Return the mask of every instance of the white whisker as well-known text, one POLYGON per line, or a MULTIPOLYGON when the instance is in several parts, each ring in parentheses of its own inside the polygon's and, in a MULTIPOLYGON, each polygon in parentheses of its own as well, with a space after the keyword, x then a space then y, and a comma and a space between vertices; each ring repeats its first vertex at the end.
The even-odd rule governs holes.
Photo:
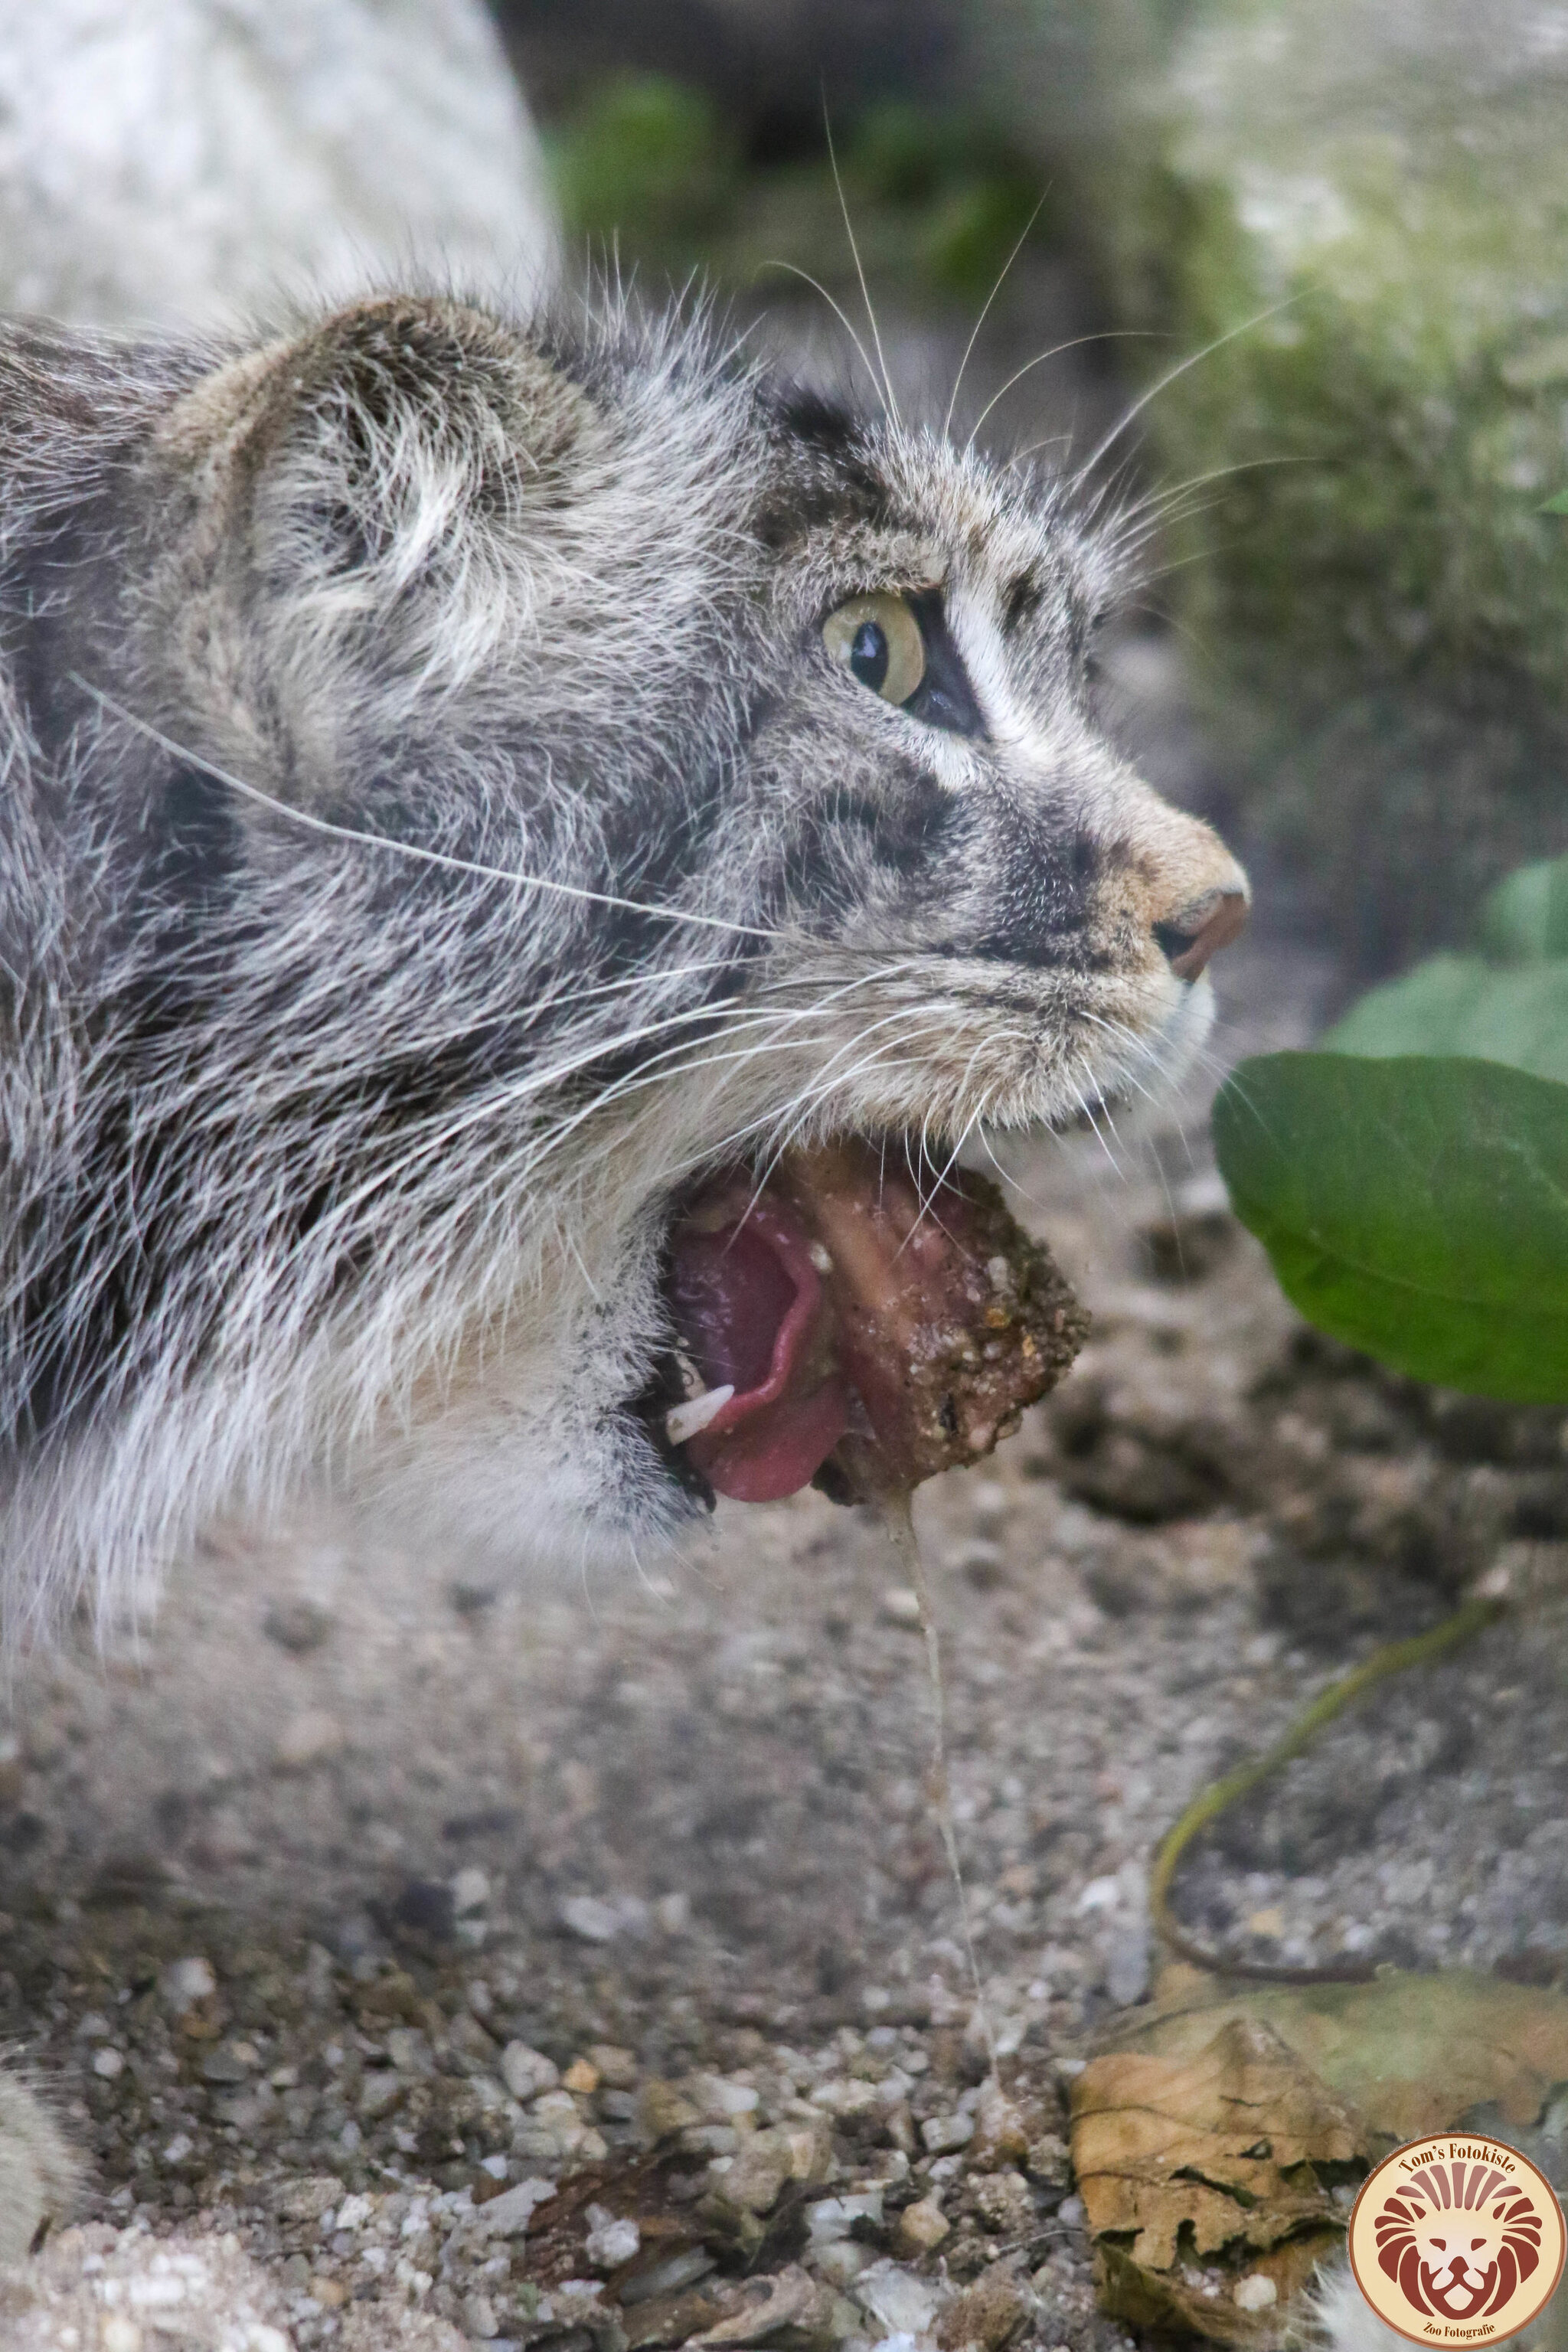
POLYGON ((901 424, 857 239, 855 236, 840 173, 831 131, 825 108, 824 120, 831 169, 881 374, 882 385, 889 415, 897 426, 901 424))
POLYGON ((1024 228, 1010 251, 987 296, 967 341, 956 372, 942 428, 944 440, 950 436, 953 414, 965 370, 985 320, 1026 240, 1034 227, 1049 193, 1048 184, 1034 207, 1024 228))
POLYGON ((843 327, 864 367, 874 390, 881 392, 877 372, 855 328, 841 306, 825 286, 806 269, 782 258, 772 258, 761 266, 765 268, 776 268, 795 276, 813 288, 832 310, 843 327))
POLYGON ((1075 478, 1082 483, 1148 405, 1181 377, 1230 342, 1249 332, 1299 300, 1299 296, 1289 296, 1250 317, 1173 367, 1132 404, 1079 467, 1075 478))
POLYGON ((735 935, 772 940, 777 934, 755 926, 682 909, 646 904, 624 897, 556 880, 491 866, 363 829, 345 826, 295 807, 222 769, 175 740, 74 671, 70 679, 111 715, 207 777, 300 827, 328 837, 356 843, 435 867, 637 914, 653 919, 698 926, 735 935))
MULTIPOLYGON (((972 449, 989 415, 1008 392, 1034 369, 1073 350, 1108 340, 1142 339, 1164 340, 1152 331, 1103 331, 1072 338, 1039 352, 1011 373, 981 411, 966 438, 965 449, 972 449)), ((1013 455, 1016 459, 1050 444, 1041 440, 1013 455)), ((1068 439, 1070 436, 1052 436, 1049 440, 1068 439)), ((947 422, 951 424, 951 404, 947 422)))

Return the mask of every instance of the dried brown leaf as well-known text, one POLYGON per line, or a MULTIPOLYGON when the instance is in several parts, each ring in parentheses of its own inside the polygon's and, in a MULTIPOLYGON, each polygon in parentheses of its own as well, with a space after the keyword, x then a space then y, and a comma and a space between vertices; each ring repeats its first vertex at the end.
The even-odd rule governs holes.
POLYGON ((1174 2056, 1142 2050, 1108 2053, 1090 2063, 1073 2088, 1073 2163, 1097 2251, 1102 2300, 1115 2315, 1146 2326, 1181 2326, 1240 2345, 1267 2341, 1277 2332, 1279 2309, 1342 2233, 1343 2213, 1331 2196, 1333 2178, 1366 2166, 1366 2131, 1356 2110, 1324 2084, 1269 2026, 1245 2016, 1228 2018, 1195 2053, 1174 2056))
POLYGON ((1423 1974, 1385 1970, 1368 1983, 1245 1988, 1184 1967, 1166 1969, 1157 1985, 1155 2008, 1136 2012, 1115 2038, 1115 2049, 1190 2060, 1231 2020, 1246 2017, 1268 2025, 1308 2068, 1365 2118, 1376 2155, 1396 2142, 1456 2126, 1475 2105, 1495 2102, 1504 2124, 1522 2127, 1534 2122, 1552 2086, 1568 2079, 1568 1997, 1462 1969, 1423 1974))

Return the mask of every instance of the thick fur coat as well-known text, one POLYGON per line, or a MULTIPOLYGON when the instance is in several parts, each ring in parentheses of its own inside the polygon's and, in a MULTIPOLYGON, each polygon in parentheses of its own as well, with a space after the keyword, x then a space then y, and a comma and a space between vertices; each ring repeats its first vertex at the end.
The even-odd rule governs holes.
POLYGON ((705 1171, 831 1131, 933 1138, 1064 1117, 1188 1052, 1206 1024, 1205 985, 1183 975, 1191 943, 1246 885, 1221 845, 1131 775, 1095 724, 1088 674, 1094 627, 1114 593, 1114 546, 1079 520, 1068 487, 766 380, 690 324, 515 322, 441 297, 370 299, 247 349, 121 343, 14 327, 0 347, 0 1611, 15 1639, 87 1588, 105 1603, 224 1506, 267 1509, 306 1479, 337 1477, 495 1547, 622 1552, 676 1529, 703 1497, 661 1427, 673 1386, 661 1255, 673 1207, 705 1171), (891 705, 833 656, 822 623, 848 596, 909 598, 947 701, 891 705))

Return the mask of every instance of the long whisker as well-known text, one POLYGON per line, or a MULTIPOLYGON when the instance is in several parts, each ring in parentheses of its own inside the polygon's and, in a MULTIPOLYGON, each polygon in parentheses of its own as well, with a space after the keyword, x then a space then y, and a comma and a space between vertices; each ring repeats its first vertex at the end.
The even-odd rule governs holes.
MULTIPOLYGON (((993 395, 980 413, 966 440, 965 448, 971 448, 993 410, 1014 386, 1037 367, 1072 350, 1107 340, 1143 339, 1167 340, 1154 331, 1102 331, 1070 339, 1038 353, 1013 372, 993 395)), ((1049 444, 1038 441, 1016 455, 1021 457, 1049 444)), ((1067 436, 1055 436, 1052 439, 1071 437, 1067 436)))
POLYGON ((982 1124, 978 1140, 1007 1192, 1014 1192, 1044 1217, 1050 1216, 1053 1204, 1040 1199, 1025 1186, 1014 1173, 1007 1169, 997 1156, 988 1130, 982 1124))
POLYGON ((762 264, 761 268, 784 270, 798 278, 814 289, 833 311, 848 336, 875 391, 879 389, 877 371, 869 358, 858 334, 840 304, 823 284, 808 271, 787 260, 776 257, 762 264))
MULTIPOLYGON (((596 1092, 567 1118, 558 1121, 509 1171, 513 1184, 530 1177, 579 1129, 613 1103, 676 1076, 690 1076, 704 1068, 753 1059, 763 1053, 798 1049, 798 1037, 765 1034, 817 1019, 838 999, 879 980, 897 976, 909 963, 907 960, 858 976, 804 1008, 759 1007, 744 1004, 718 1009, 722 1037, 737 1038, 748 1031, 763 1031, 763 1041, 735 1053, 713 1053, 689 1057, 689 1041, 679 1038, 649 1055, 638 1068, 596 1092)), ((458 1134, 564 1081, 595 1061, 633 1043, 713 1014, 716 1008, 702 1006, 645 1024, 642 1030, 593 1042, 572 1059, 531 1074, 467 1107, 460 1118, 419 1139, 395 1161, 381 1164, 341 1206, 344 1215, 437 1153, 447 1150, 458 1134)))
MULTIPOLYGON (((915 1224, 896 1255, 901 1255, 947 1181, 967 1138, 981 1112, 978 1108, 972 1115, 952 1148, 946 1162, 935 1177, 928 1195, 921 1199, 915 1224)), ((998 1033, 979 1041, 972 1050, 955 1092, 961 1094, 967 1084, 976 1060, 1003 1038, 1006 1033, 998 1033)))
POLYGON ((754 926, 681 909, 653 905, 560 881, 490 866, 362 829, 342 825, 286 803, 180 744, 76 672, 71 673, 72 681, 111 715, 219 783, 301 827, 324 835, 390 852, 432 866, 626 911, 658 919, 698 926, 736 935, 773 940, 779 934, 754 926))
POLYGON ((1065 444, 1070 446, 1075 436, 1073 428, 1037 439, 1013 451, 1005 461, 1004 471, 1013 472, 1029 457, 1043 449, 1065 444))
POLYGON ((1083 1115, 1111 1167, 1120 1178, 1125 1181, 1125 1172, 1106 1141, 1096 1120, 1089 1100, 1072 1079, 1068 1077, 1067 1082, 1083 1115))
MULTIPOLYGON (((612 1100, 671 1076, 689 1076, 709 1067, 753 1060, 769 1052, 798 1049, 804 1041, 798 1037, 773 1035, 735 1054, 710 1054, 682 1061, 676 1058, 679 1047, 667 1047, 643 1068, 600 1093, 573 1123, 596 1113, 612 1100)), ((832 1003, 886 973, 862 975, 800 1011, 758 1012, 747 1019, 731 1022, 725 1032, 728 1036, 738 1036, 745 1028, 774 1030, 789 1023, 804 1023, 820 1017, 832 1003)), ((909 1019, 907 1008, 900 1008, 842 1044, 826 1066, 829 1071, 836 1060, 880 1029, 909 1019)), ((773 1126, 781 1114, 765 1114, 732 1133, 723 1145, 704 1144, 699 1161, 709 1160, 742 1136, 773 1126)))
POLYGON ((1179 378, 1234 340, 1252 331, 1302 299, 1294 294, 1248 318, 1173 367, 1153 383, 1128 409, 1078 470, 1076 480, 1081 484, 1147 406, 1179 378))
MULTIPOLYGON (((884 1028, 901 1024, 907 1036, 912 1025, 908 1007, 900 1007, 844 1043, 828 1060, 809 1091, 804 1090, 781 1112, 752 1123, 752 1129, 740 1130, 741 1135, 765 1127, 776 1127, 781 1118, 790 1122, 758 1176, 752 1206, 762 1192, 784 1152, 789 1149, 821 1100, 881 1056, 880 1053, 856 1064, 851 1070, 828 1076, 844 1055, 860 1046, 884 1028)), ((927 1014, 923 1025, 929 1028, 936 1015, 927 1014)))
POLYGON ((883 389, 889 411, 896 425, 902 425, 869 293, 867 280, 844 190, 830 126, 825 104, 824 120, 831 168, 881 374, 883 389))
POLYGON ((951 432, 952 421, 965 370, 985 320, 1026 240, 1034 227, 1049 193, 1047 183, 996 278, 971 332, 959 363, 943 421, 942 436, 945 441, 951 432))
MULTIPOLYGON (((1106 1123, 1114 1142, 1121 1148, 1121 1139, 1117 1129, 1110 1097, 1102 1091, 1100 1097, 1100 1108, 1106 1119, 1106 1123)), ((1088 1056, 1079 1056, 1086 1073, 1093 1083, 1093 1069, 1088 1056)))
POLYGON ((1289 454, 1244 461, 1214 469, 1173 485, 1155 488, 1115 518, 1118 532, 1149 514, 1166 515, 1171 504, 1195 490, 1243 473, 1275 467, 1321 463, 1325 460, 1300 454, 1289 454))
MULTIPOLYGON (((1089 1024, 1100 1027, 1125 1045, 1132 1048, 1135 1057, 1147 1065, 1153 1059, 1152 1049, 1154 1040, 1141 1035, 1125 1024, 1110 1021, 1080 1006, 1078 1017, 1089 1024)), ((1132 1087, 1152 1105, 1158 1105, 1160 1098, 1141 1082, 1131 1066, 1124 1066, 1116 1073, 1116 1084, 1132 1087)))

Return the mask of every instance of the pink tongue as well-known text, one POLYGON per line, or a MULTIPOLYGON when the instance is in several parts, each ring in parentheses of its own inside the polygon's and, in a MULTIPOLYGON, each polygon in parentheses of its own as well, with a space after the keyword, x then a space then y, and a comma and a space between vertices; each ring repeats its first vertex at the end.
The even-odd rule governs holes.
POLYGON ((687 1445, 688 1455, 721 1494, 750 1503, 777 1499, 805 1487, 843 1435, 848 1421, 848 1386, 831 1361, 831 1319, 803 1231, 773 1202, 740 1197, 735 1221, 711 1231, 690 1225, 679 1229, 673 1243, 670 1297, 676 1325, 708 1388, 732 1384, 736 1393, 687 1445))

